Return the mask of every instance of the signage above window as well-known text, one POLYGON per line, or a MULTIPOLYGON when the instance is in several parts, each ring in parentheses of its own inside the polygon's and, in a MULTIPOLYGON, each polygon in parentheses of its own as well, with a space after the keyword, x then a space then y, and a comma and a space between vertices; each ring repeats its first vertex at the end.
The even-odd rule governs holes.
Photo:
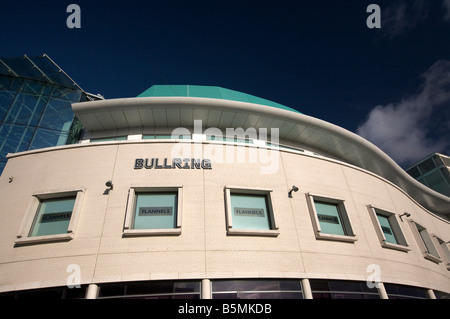
POLYGON ((171 162, 165 157, 162 161, 158 158, 137 158, 135 160, 134 169, 143 169, 141 168, 150 169, 176 169, 174 168, 183 169, 212 169, 212 165, 211 160, 207 159, 182 158, 173 158, 171 162))

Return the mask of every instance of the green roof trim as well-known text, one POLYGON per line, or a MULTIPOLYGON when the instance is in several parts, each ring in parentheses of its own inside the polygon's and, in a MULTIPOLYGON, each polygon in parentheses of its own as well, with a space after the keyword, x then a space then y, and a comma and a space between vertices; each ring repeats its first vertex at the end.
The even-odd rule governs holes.
POLYGON ((154 85, 137 96, 138 97, 190 97, 211 98, 251 103, 269 106, 299 113, 301 113, 294 109, 275 102, 248 94, 228 89, 215 86, 182 85, 154 85))

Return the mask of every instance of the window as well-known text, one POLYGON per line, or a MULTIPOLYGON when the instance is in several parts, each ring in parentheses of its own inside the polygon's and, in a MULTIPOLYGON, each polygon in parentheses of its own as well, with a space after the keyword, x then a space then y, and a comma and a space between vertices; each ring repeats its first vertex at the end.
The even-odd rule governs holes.
POLYGON ((423 255, 426 259, 436 262, 441 262, 440 256, 439 255, 437 251, 427 230, 422 226, 415 222, 411 221, 411 225, 413 226, 413 231, 415 235, 423 255))
POLYGON ((44 194, 34 195, 29 205, 29 209, 25 216, 17 237, 16 244, 43 242, 62 240, 69 240, 73 238, 76 225, 80 211, 84 194, 84 190, 71 191, 48 194, 44 194))
POLYGON ((303 299, 302 287, 300 280, 290 280, 254 279, 248 279, 244 280, 216 280, 212 281, 212 298, 215 299, 303 299))
POLYGON ((384 283, 384 286, 389 299, 428 299, 428 296, 426 290, 422 288, 410 286, 394 284, 386 283, 384 283))
POLYGON ((75 201, 75 197, 67 197, 69 198, 54 199, 42 200, 31 230, 29 236, 38 236, 62 234, 67 232, 68 227, 71 217, 75 201))
POLYGON ((115 283, 105 284, 101 284, 99 288, 98 299, 200 299, 201 289, 200 281, 147 281, 145 282, 115 283))
POLYGON ((135 187, 130 189, 124 231, 124 236, 141 235, 179 235, 181 232, 181 218, 182 186, 175 186, 173 187, 154 187, 150 188, 144 187, 135 187))
POLYGON ((306 193, 311 218, 316 238, 321 239, 338 240, 342 241, 353 242, 357 240, 353 232, 344 203, 345 200, 327 197, 321 195, 306 193))
POLYGON ((123 140, 127 140, 127 136, 116 136, 118 137, 102 138, 98 138, 90 139, 90 142, 105 142, 110 141, 123 140))
POLYGON ((333 280, 311 279, 310 282, 311 290, 313 295, 313 299, 380 299, 380 298, 377 288, 369 288, 366 282, 355 281, 333 280))
POLYGON ((251 189, 239 187, 226 187, 225 190, 226 203, 227 229, 228 234, 247 235, 261 235, 278 236, 279 233, 275 221, 272 209, 271 191, 262 189, 251 189))
POLYGON ((447 245, 448 243, 437 237, 435 238, 438 240, 439 246, 440 246, 444 256, 445 256, 446 264, 447 269, 450 270, 450 250, 449 250, 447 245))
POLYGON ((395 214, 383 209, 378 208, 368 204, 368 209, 370 213, 370 216, 378 237, 382 246, 386 248, 390 248, 395 249, 402 251, 409 251, 408 245, 402 231, 395 214))

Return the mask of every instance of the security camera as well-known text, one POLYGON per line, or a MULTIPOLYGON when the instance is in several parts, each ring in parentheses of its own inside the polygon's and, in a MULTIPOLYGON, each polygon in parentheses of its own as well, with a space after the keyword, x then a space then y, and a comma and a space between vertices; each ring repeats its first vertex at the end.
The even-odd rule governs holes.
POLYGON ((113 184, 111 180, 109 180, 104 184, 112 190, 113 188, 113 184))
POLYGON ((412 215, 410 213, 404 212, 406 213, 402 214, 399 216, 402 221, 403 221, 402 216, 410 217, 412 215))
POLYGON ((292 198, 292 193, 293 191, 296 192, 300 189, 298 187, 294 185, 288 193, 288 197, 291 198, 292 198))

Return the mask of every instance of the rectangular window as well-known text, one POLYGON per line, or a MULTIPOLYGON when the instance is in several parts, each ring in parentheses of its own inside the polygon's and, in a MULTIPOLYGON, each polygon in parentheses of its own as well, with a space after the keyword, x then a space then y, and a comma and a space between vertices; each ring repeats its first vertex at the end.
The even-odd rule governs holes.
POLYGON ((344 204, 344 200, 315 194, 308 193, 306 195, 311 218, 316 238, 319 239, 336 240, 349 242, 353 242, 357 240, 353 232, 348 214, 344 204))
POLYGON ((321 230, 325 233, 339 235, 346 235, 346 233, 343 225, 341 219, 339 208, 337 204, 322 202, 318 201, 314 201, 315 207, 321 230))
POLYGON ((63 240, 71 240, 74 236, 77 223, 81 209, 84 196, 84 189, 78 189, 80 190, 63 191, 55 193, 46 193, 33 195, 31 199, 27 210, 17 235, 16 244, 24 244, 39 243, 63 240))
POLYGON ((75 197, 71 197, 67 198, 43 200, 40 203, 38 213, 37 212, 29 237, 62 234, 67 233, 68 228, 75 202, 75 197))
POLYGON ((227 228, 228 234, 267 235, 274 236, 278 236, 278 233, 273 214, 271 199, 271 190, 253 189, 249 189, 237 187, 226 187, 225 190, 227 218, 227 228))
POLYGON ((268 230, 272 228, 268 217, 268 208, 266 195, 235 194, 231 194, 231 201, 232 217, 233 227, 241 229, 251 229, 268 230))
POLYGON ((394 231, 393 231, 389 221, 389 219, 387 216, 379 214, 376 214, 381 228, 385 238, 386 238, 386 241, 394 244, 398 244, 396 237, 395 239, 394 231))
POLYGON ((127 136, 116 136, 118 137, 102 138, 98 138, 90 139, 90 142, 105 142, 110 141, 123 140, 127 140, 127 136))
POLYGON ((368 209, 370 213, 370 216, 381 245, 382 247, 394 249, 402 251, 409 251, 408 245, 395 214, 386 210, 375 207, 371 205, 367 205, 368 209))
POLYGON ((438 263, 441 262, 440 256, 439 255, 437 251, 427 230, 427 229, 415 222, 412 222, 413 226, 414 225, 418 235, 418 241, 422 251, 423 255, 425 258, 438 263))
POLYGON ((136 205, 133 223, 133 229, 165 229, 176 228, 177 200, 177 193, 140 193, 136 195, 136 205))
POLYGON ((212 298, 215 299, 272 299, 303 299, 303 294, 300 280, 294 280, 284 279, 280 280, 274 279, 241 279, 239 280, 215 280, 211 282, 212 298))
POLYGON ((177 235, 181 234, 182 186, 173 186, 171 187, 134 187, 130 189, 124 229, 123 235, 127 236, 150 235, 177 235))

